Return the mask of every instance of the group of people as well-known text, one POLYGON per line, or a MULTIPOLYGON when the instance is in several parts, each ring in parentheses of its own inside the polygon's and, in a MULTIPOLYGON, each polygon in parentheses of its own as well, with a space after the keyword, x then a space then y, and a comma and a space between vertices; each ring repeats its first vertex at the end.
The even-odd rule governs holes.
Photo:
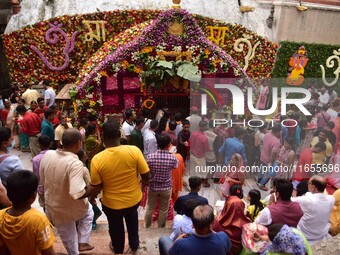
POLYGON ((161 237, 159 242, 160 254, 188 254, 195 250, 199 254, 237 254, 248 252, 247 241, 256 242, 262 240, 268 244, 261 252, 265 254, 281 253, 296 254, 310 254, 310 245, 340 233, 338 212, 332 208, 339 205, 339 177, 334 170, 325 177, 312 174, 311 169, 339 168, 339 132, 340 114, 329 118, 326 106, 339 113, 339 100, 335 98, 322 106, 316 105, 313 118, 306 120, 296 112, 290 112, 288 117, 298 124, 294 127, 287 127, 281 124, 265 125, 259 128, 222 125, 215 126, 211 118, 198 116, 198 107, 192 106, 190 117, 184 118, 181 113, 173 113, 164 107, 155 118, 150 118, 150 112, 145 108, 138 113, 133 109, 125 109, 123 123, 108 118, 101 127, 92 115, 80 120, 78 129, 74 128, 62 111, 57 116, 58 121, 54 126, 55 113, 52 97, 47 92, 47 98, 38 100, 44 109, 39 108, 40 113, 28 110, 25 105, 18 105, 14 111, 23 119, 10 121, 8 107, 1 110, 2 127, 0 127, 0 202, 4 209, 0 214, 0 223, 1 248, 9 250, 12 254, 26 252, 26 243, 15 245, 22 239, 36 241, 30 243, 31 254, 54 254, 52 224, 56 227, 68 254, 77 254, 94 248, 90 241, 91 231, 95 226, 95 221, 101 213, 96 201, 100 196, 101 207, 108 220, 111 251, 122 254, 125 250, 124 220, 127 228, 129 250, 137 255, 139 249, 138 218, 138 206, 146 206, 145 227, 149 228, 156 219, 159 227, 165 227, 167 219, 172 219, 175 211, 173 233, 168 237, 161 237), (24 170, 19 158, 9 154, 16 134, 13 130, 17 124, 22 134, 27 134, 29 138, 29 147, 32 154, 33 172, 24 170), (209 188, 212 182, 219 183, 224 190, 225 202, 222 211, 215 218, 214 209, 207 199, 199 195, 200 188, 209 188), (242 187, 245 183, 246 174, 241 170, 245 165, 259 170, 258 188, 249 191, 244 204, 242 187), (5 233, 14 228, 21 233, 22 229, 10 223, 19 220, 24 224, 29 224, 38 236, 33 237, 28 233, 15 239, 5 233), (255 231, 245 237, 243 225, 255 224, 268 227, 266 234, 255 231), (189 176, 188 184, 191 190, 186 196, 178 196, 182 188, 184 175, 189 176), (37 194, 45 215, 31 208, 37 194), (270 181, 272 193, 262 201, 260 190, 268 191, 270 181), (234 170, 227 172, 215 172, 219 165, 234 170))

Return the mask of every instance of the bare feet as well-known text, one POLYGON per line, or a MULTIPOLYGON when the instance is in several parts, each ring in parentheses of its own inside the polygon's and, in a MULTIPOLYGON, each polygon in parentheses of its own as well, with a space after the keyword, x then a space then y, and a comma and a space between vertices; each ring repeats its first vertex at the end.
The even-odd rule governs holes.
POLYGON ((94 246, 89 245, 91 244, 83 243, 79 243, 78 246, 78 248, 80 252, 92 250, 94 249, 94 246))

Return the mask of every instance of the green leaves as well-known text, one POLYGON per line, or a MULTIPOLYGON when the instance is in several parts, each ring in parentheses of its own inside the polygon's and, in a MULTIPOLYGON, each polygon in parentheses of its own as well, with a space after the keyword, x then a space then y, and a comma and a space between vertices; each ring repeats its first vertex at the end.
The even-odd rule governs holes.
POLYGON ((199 70, 198 66, 194 66, 193 64, 186 62, 181 62, 183 63, 179 65, 177 69, 177 74, 178 76, 193 82, 199 82, 201 79, 201 73, 199 70))

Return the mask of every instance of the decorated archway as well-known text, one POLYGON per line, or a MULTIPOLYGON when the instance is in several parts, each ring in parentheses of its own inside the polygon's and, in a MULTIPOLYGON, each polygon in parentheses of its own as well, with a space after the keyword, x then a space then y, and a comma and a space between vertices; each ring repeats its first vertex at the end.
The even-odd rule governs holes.
POLYGON ((189 96, 189 81, 199 82, 202 77, 222 77, 229 78, 242 77, 250 80, 243 68, 224 51, 209 40, 199 26, 193 16, 183 9, 172 9, 163 12, 151 24, 144 27, 141 34, 109 54, 89 72, 81 76, 74 95, 77 110, 80 114, 95 113, 101 115, 108 113, 119 112, 126 108, 140 106, 142 101, 149 97, 164 96, 189 96))

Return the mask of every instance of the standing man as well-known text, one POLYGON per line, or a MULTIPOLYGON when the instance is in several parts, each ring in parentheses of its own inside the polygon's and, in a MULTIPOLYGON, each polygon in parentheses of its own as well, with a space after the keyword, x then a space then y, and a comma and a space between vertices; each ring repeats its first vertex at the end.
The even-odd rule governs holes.
POLYGON ((305 236, 309 243, 312 245, 320 241, 330 239, 329 231, 330 225, 329 221, 331 212, 332 212, 335 201, 334 197, 330 195, 325 195, 324 191, 326 187, 326 179, 320 176, 314 175, 309 179, 308 184, 308 189, 312 194, 307 194, 306 196, 302 196, 291 199, 300 204, 303 212, 303 215, 297 226, 298 230, 302 232, 305 236))
POLYGON ((269 180, 270 180, 269 175, 270 168, 273 168, 273 165, 277 158, 281 144, 280 137, 281 139, 281 126, 279 125, 274 125, 271 132, 266 134, 265 135, 264 137, 262 149, 260 157, 261 163, 261 172, 259 175, 258 182, 259 188, 265 191, 269 191, 268 190, 265 185, 267 184, 269 180), (267 167, 266 172, 264 168, 264 167, 267 167))
POLYGON ((38 136, 40 133, 42 120, 40 118, 37 114, 31 112, 27 112, 26 106, 20 105, 18 106, 17 106, 16 110, 18 114, 23 116, 19 123, 20 127, 20 132, 29 136, 29 146, 32 156, 33 157, 39 154, 40 152, 40 148, 38 140, 38 136))
POLYGON ((45 89, 44 99, 45 101, 45 105, 49 107, 51 107, 55 102, 56 93, 50 85, 50 83, 46 80, 45 79, 42 83, 45 89))
POLYGON ((141 129, 143 128, 145 119, 143 118, 145 117, 137 117, 136 120, 136 125, 132 132, 131 131, 130 140, 130 145, 134 145, 138 147, 141 151, 143 154, 144 148, 143 141, 143 137, 141 129))
POLYGON ((322 128, 319 132, 318 136, 314 137, 311 142, 311 146, 313 147, 319 142, 324 142, 326 146, 326 150, 324 152, 323 159, 322 161, 324 162, 319 162, 319 164, 324 164, 322 163, 328 164, 333 152, 333 148, 330 142, 328 141, 327 136, 327 130, 323 129, 322 128))
POLYGON ((28 107, 29 107, 32 101, 36 101, 37 103, 37 100, 40 96, 39 92, 33 89, 32 90, 32 85, 26 84, 24 84, 23 87, 24 92, 23 92, 21 96, 25 101, 26 102, 25 106, 28 107))
POLYGON ((41 127, 41 134, 44 135, 48 136, 50 139, 50 144, 49 148, 53 149, 54 147, 55 136, 55 132, 53 127, 52 120, 54 119, 55 115, 54 110, 48 108, 44 114, 45 117, 42 122, 41 127))
POLYGON ((55 130, 55 140, 56 148, 60 148, 63 145, 62 140, 62 136, 65 130, 72 128, 72 124, 67 122, 67 118, 66 114, 62 113, 61 112, 58 116, 58 117, 60 123, 55 130))
POLYGON ((127 109, 125 113, 125 117, 126 119, 123 124, 122 127, 122 129, 124 133, 125 137, 129 144, 130 140, 131 132, 134 130, 135 126, 134 121, 136 116, 136 112, 132 109, 127 109))
POLYGON ((190 176, 198 176, 202 178, 204 188, 205 187, 210 187, 210 185, 207 180, 206 162, 205 158, 205 154, 211 150, 207 136, 203 132, 207 130, 207 122, 201 120, 199 123, 199 130, 195 132, 192 133, 190 137, 190 148, 191 152, 190 159, 190 176))
POLYGON ((177 168, 178 166, 178 160, 174 155, 170 154, 168 150, 171 145, 171 138, 167 135, 161 135, 157 137, 157 142, 159 149, 154 153, 148 155, 147 160, 150 169, 151 177, 148 194, 147 203, 147 207, 145 215, 145 224, 146 228, 151 227, 152 215, 154 211, 158 200, 159 200, 159 210, 158 227, 165 227, 166 218, 168 211, 170 199, 172 192, 172 169, 177 168))
POLYGON ((119 254, 124 252, 125 241, 124 220, 125 219, 128 235, 129 244, 132 251, 136 252, 139 246, 138 223, 138 209, 142 196, 139 177, 140 175, 142 183, 147 184, 149 181, 149 168, 140 150, 136 146, 120 145, 120 139, 121 135, 119 126, 117 122, 112 121, 104 123, 102 129, 103 135, 103 139, 106 149, 94 156, 91 162, 91 185, 98 187, 97 192, 103 187, 102 205, 103 210, 107 217, 109 226, 109 232, 111 240, 110 247, 112 251, 119 254))
POLYGON ((86 184, 84 180, 85 174, 89 171, 80 160, 77 155, 82 145, 82 136, 78 130, 73 128, 65 131, 62 137, 63 149, 54 150, 50 150, 46 152, 40 163, 40 180, 41 184, 44 188, 44 194, 46 214, 56 227, 66 249, 68 254, 77 255, 83 251, 92 250, 94 247, 89 244, 92 227, 93 213, 92 206, 85 197, 86 193, 86 184))
POLYGON ((222 146, 220 147, 219 152, 220 153, 224 155, 225 155, 224 164, 226 166, 228 165, 232 156, 237 153, 241 155, 244 163, 245 165, 247 164, 247 160, 245 151, 245 147, 241 141, 244 137, 245 133, 245 130, 241 127, 236 127, 235 130, 235 136, 231 138, 227 138, 222 146))
POLYGON ((150 123, 150 128, 146 130, 145 131, 143 134, 143 139, 144 151, 143 153, 145 158, 150 154, 156 152, 157 148, 156 131, 158 127, 158 121, 156 120, 152 120, 150 123))
POLYGON ((199 124, 202 119, 198 114, 198 110, 197 106, 192 106, 191 109, 191 114, 190 116, 186 118, 190 123, 190 132, 192 133, 198 131, 199 131, 199 124))

